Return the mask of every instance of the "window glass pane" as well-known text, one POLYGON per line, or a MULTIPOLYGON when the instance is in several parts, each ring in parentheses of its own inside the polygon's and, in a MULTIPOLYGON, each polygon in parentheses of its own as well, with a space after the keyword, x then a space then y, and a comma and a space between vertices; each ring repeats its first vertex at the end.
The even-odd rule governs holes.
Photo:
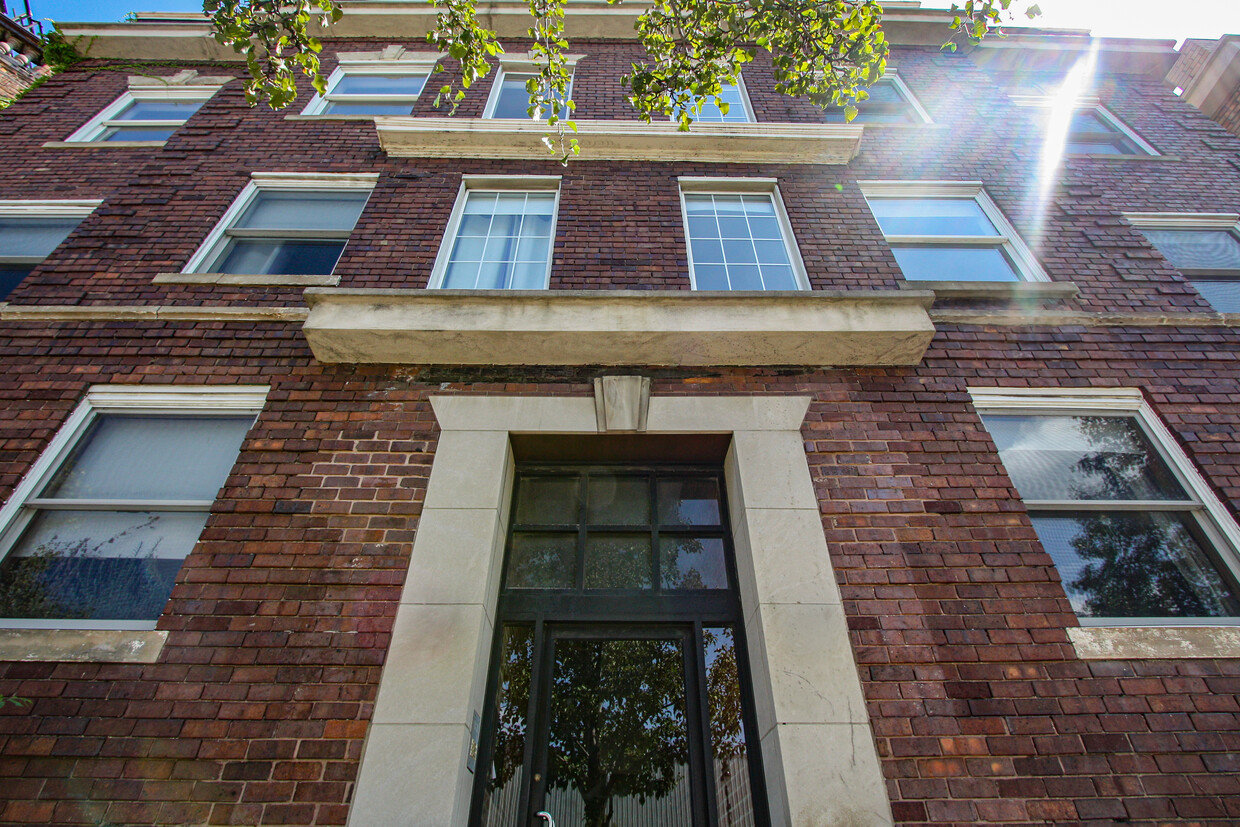
POLYGON ((427 76, 422 74, 371 75, 350 73, 343 75, 330 92, 331 96, 340 95, 400 95, 416 97, 421 93, 427 76))
POLYGON ((715 194, 686 193, 684 197, 689 233, 689 242, 697 290, 731 289, 736 290, 796 289, 787 246, 780 229, 772 197, 767 195, 715 194), (768 273, 774 282, 765 280, 768 273))
POLYGON ((743 717, 737 651, 733 630, 728 627, 707 627, 703 629, 712 754, 717 806, 720 827, 755 827, 756 822, 743 717))
POLYGON ((504 74, 491 117, 505 119, 528 119, 529 94, 525 87, 525 81, 533 76, 522 74, 504 74))
POLYGON ((1240 270, 1240 239, 1230 232, 1222 230, 1142 230, 1147 239, 1160 251, 1169 262, 1179 269, 1203 269, 1240 270))
POLYGON ((1069 127, 1070 133, 1099 134, 1117 134, 1118 130, 1095 111, 1084 110, 1075 112, 1072 116, 1069 127))
POLYGON ((508 827, 516 822, 524 773, 523 764, 526 735, 526 719, 532 675, 533 647, 533 629, 525 626, 506 626, 503 630, 503 639, 495 699, 496 727, 490 768, 478 768, 486 774, 485 791, 481 806, 481 822, 484 827, 508 827))
POLYGON ((232 239, 221 261, 212 268, 214 272, 246 274, 280 274, 327 275, 332 272, 345 246, 345 241, 310 241, 246 239, 232 239))
POLYGON ((911 247, 899 246, 891 249, 906 280, 1004 281, 1019 281, 1016 271, 1001 250, 995 247, 911 247))
POLYGON ((588 589, 648 589, 652 587, 652 566, 651 541, 649 535, 618 535, 594 534, 586 539, 584 571, 584 587, 588 589))
POLYGON ((4 264, 0 263, 0 300, 4 300, 30 272, 34 269, 36 265, 4 264))
POLYGON ((13 256, 48 256, 81 222, 82 218, 34 218, 0 217, 0 256, 6 257, 13 256))
POLYGON ((662 587, 669 589, 728 589, 723 539, 715 537, 664 536, 660 536, 660 574, 662 587))
POLYGON ((1187 500, 1188 496, 1132 418, 1123 417, 1037 415, 1031 416, 986 414, 983 419, 1000 453, 1003 464, 1022 498, 1028 500, 1187 500))
POLYGON ((1116 136, 1103 141, 1084 141, 1071 138, 1066 142, 1064 152, 1070 154, 1103 155, 1117 155, 1142 154, 1135 145, 1120 136, 1116 136))
POLYGON ((42 497, 81 499, 182 500, 214 500, 234 463, 245 435, 254 421, 254 416, 224 417, 188 416, 132 416, 100 414, 76 450, 42 493, 42 497))
POLYGON ((970 198, 884 198, 870 200, 869 205, 880 227, 886 235, 940 235, 963 236, 998 236, 998 232, 975 200, 970 198))
MULTIPOLYGON (((910 105, 892 83, 881 82, 868 89, 869 96, 866 100, 855 102, 858 112, 852 123, 879 122, 911 122, 917 120, 910 105)), ((845 122, 845 108, 841 106, 831 106, 824 110, 825 121, 841 123, 845 122)))
POLYGON ((521 478, 517 493, 516 508, 516 522, 521 525, 577 525, 579 518, 579 483, 577 477, 545 477, 530 476, 521 478))
POLYGON ((588 522, 592 525, 648 525, 650 521, 650 485, 647 477, 620 476, 603 473, 590 474, 588 485, 588 522))
POLYGON ((175 131, 175 127, 166 126, 162 127, 134 127, 112 128, 105 130, 97 140, 109 142, 116 141, 166 141, 175 131))
POLYGON ((1040 540, 1053 559, 1075 611, 1082 617, 1215 617, 1240 615, 1240 603, 1233 588, 1226 584, 1195 537, 1189 516, 1174 512, 1059 512, 1034 515, 1032 519, 1040 540))
POLYGON ((184 121, 201 108, 205 101, 181 101, 137 100, 123 111, 112 118, 114 120, 174 120, 184 121))
POLYGON ((721 520, 718 484, 715 478, 661 479, 658 484, 658 503, 660 524, 672 526, 692 526, 719 525, 721 520))
POLYGON ((361 213, 369 195, 367 191, 327 192, 306 190, 308 191, 260 191, 237 222, 235 227, 251 229, 348 230, 352 229, 361 213))
POLYGON ((458 232, 444 275, 442 287, 459 289, 543 289, 551 248, 550 234, 555 202, 555 192, 496 192, 472 191, 467 193, 458 232), (471 266, 473 261, 482 261, 481 267, 471 266))
POLYGON ((686 714, 683 655, 679 640, 588 640, 556 639, 552 672, 546 796, 542 806, 561 825, 658 825, 662 827, 690 827, 693 823, 688 766, 688 726, 686 714))
POLYGON ((329 100, 323 107, 320 114, 346 115, 407 115, 411 113, 413 105, 412 101, 384 103, 378 102, 354 102, 347 99, 341 100, 329 100))
POLYGON ((205 512, 162 512, 40 511, 0 568, 0 616, 28 618, 121 619, 155 620, 162 612, 184 558, 193 547, 208 516, 205 512))
MULTIPOLYGON (((1215 310, 1225 313, 1240 313, 1240 280, 1228 280, 1214 281, 1192 280, 1192 285, 1212 306, 1215 310)), ((1 273, 0 278, 4 278, 1 273)))
MULTIPOLYGON (((700 114, 694 116, 696 121, 705 122, 748 122, 749 118, 744 105, 742 95, 739 88, 736 84, 723 84, 718 98, 726 104, 728 110, 725 114, 715 100, 714 96, 707 98, 703 103, 700 114)), ((675 115, 679 118, 679 110, 675 115)))
POLYGON ((512 539, 507 570, 506 589, 567 589, 576 587, 576 535, 515 532, 512 539))

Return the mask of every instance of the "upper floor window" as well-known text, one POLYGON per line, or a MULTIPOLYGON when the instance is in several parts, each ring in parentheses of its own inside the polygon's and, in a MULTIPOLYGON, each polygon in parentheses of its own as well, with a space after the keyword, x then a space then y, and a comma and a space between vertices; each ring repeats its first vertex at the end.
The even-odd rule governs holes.
POLYGON ((1054 142, 1062 141, 1062 153, 1072 155, 1157 156, 1159 152, 1113 114, 1095 98, 1087 96, 1066 103, 1064 110, 1053 95, 1011 95, 1012 101, 1018 105, 1033 108, 1039 121, 1046 133, 1048 140, 1054 142))
POLYGON ((1042 545, 1052 557, 1075 612, 1087 623, 1179 620, 1240 617, 1240 599, 1235 550, 1240 530, 1136 391, 1111 391, 970 389, 974 402, 1025 505, 1042 545))
POLYGON ((180 388, 141 386, 96 386, 72 414, 0 513, 0 625, 12 627, 150 629, 162 612, 185 557, 193 548, 265 397, 266 388, 180 388))
POLYGON ((180 86, 170 85, 157 87, 132 87, 65 140, 73 142, 164 142, 197 111, 219 88, 214 86, 180 86))
POLYGON ((185 272, 284 275, 328 275, 332 272, 362 211, 377 178, 374 174, 305 175, 256 172, 249 183, 187 265, 185 272))
POLYGON ((808 288, 807 279, 774 181, 767 179, 703 179, 681 178, 681 187, 685 228, 689 251, 690 278, 695 290, 795 290, 808 288))
POLYGON ((978 182, 862 182, 861 188, 906 280, 989 281, 1048 280, 1031 253, 978 182))
MULTIPOLYGON (((901 78, 889 69, 887 75, 866 90, 868 98, 854 102, 858 113, 852 123, 928 123, 931 119, 901 78)), ((823 110, 826 122, 842 123, 846 122, 845 106, 832 106, 823 110)))
POLYGON ((558 198, 558 176, 529 178, 488 178, 466 177, 449 222, 430 286, 451 289, 544 289, 548 287, 558 198))
MULTIPOLYGON (((734 122, 738 123, 751 122, 755 120, 742 78, 738 78, 738 82, 734 84, 724 83, 717 97, 719 102, 713 97, 703 98, 700 112, 692 116, 696 122, 734 122)), ((680 113, 678 109, 672 116, 673 120, 678 120, 680 113)))
POLYGON ((339 63, 329 76, 325 92, 314 96, 303 111, 305 115, 367 116, 380 115, 409 115, 437 61, 442 56, 437 53, 406 52, 402 47, 389 47, 381 52, 345 53, 339 55, 339 63))
MULTIPOLYGON (((530 120, 529 105, 530 94, 528 84, 537 82, 538 74, 532 63, 521 61, 505 61, 499 68, 484 111, 484 118, 530 120)), ((557 115, 562 118, 568 118, 573 115, 560 105, 557 115)), ((567 90, 569 99, 572 97, 572 78, 570 77, 567 90)), ((569 61, 570 68, 580 56, 573 55, 569 61)), ((546 113, 538 113, 538 120, 546 119, 546 113)))
POLYGON ((1174 267, 1181 272, 1200 294, 1219 312, 1240 313, 1240 217, 1233 214, 1128 214, 1127 218, 1174 267))
POLYGON ((0 301, 4 298, 75 229, 80 222, 102 202, 96 201, 0 201, 0 301))

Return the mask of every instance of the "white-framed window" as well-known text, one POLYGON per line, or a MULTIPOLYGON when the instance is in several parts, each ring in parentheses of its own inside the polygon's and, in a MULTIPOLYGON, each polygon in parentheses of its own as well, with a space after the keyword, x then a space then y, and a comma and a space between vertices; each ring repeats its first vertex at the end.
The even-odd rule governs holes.
POLYGON ((364 116, 385 115, 409 115, 437 61, 442 56, 436 53, 431 54, 405 53, 398 59, 374 59, 375 53, 364 53, 365 57, 354 57, 344 53, 339 56, 339 63, 329 76, 325 93, 314 95, 302 113, 306 115, 364 116))
POLYGON ((1208 214, 1130 213, 1124 215, 1174 267, 1179 270, 1201 295, 1219 312, 1240 313, 1240 214, 1208 214))
POLYGON ((1050 281, 1033 254, 985 191, 981 182, 912 182, 874 181, 859 184, 906 280, 961 281, 1050 281))
POLYGON ((62 201, 45 200, 41 201, 0 201, 0 300, 4 300, 13 289, 40 263, 102 202, 98 200, 68 200, 62 201))
POLYGON ((681 177, 679 183, 692 287, 697 290, 801 290, 809 287, 803 264, 774 179, 697 178, 681 177))
MULTIPOLYGON (((1070 105, 1072 110, 1063 137, 1063 152, 1068 155, 1159 156, 1159 151, 1112 113, 1095 97, 1083 96, 1070 105)), ((1011 100, 1019 106, 1032 107, 1037 111, 1037 119, 1044 127, 1049 129, 1055 109, 1059 104, 1054 95, 1010 95, 1011 100)))
POLYGON ((67 142, 164 142, 218 91, 217 86, 133 86, 67 138, 67 142))
POLYGON ((377 180, 377 173, 313 174, 287 173, 253 173, 250 181, 187 264, 183 272, 280 275, 329 275, 334 268, 377 180))
MULTIPOLYGON (((498 69, 483 114, 483 118, 530 120, 528 83, 539 77, 533 64, 521 62, 504 62, 498 69)), ((571 118, 572 114, 563 106, 557 106, 559 118, 571 118)), ((572 77, 570 77, 567 89, 569 99, 572 95, 572 77)), ((540 112, 539 120, 545 119, 546 115, 540 112)))
POLYGON ((560 176, 506 177, 464 176, 435 265, 430 284, 432 288, 455 289, 498 289, 539 290, 548 288, 558 205, 560 176))
MULTIPOLYGON (((857 114, 852 123, 931 123, 932 119, 903 80, 894 69, 889 68, 886 75, 866 90, 868 97, 855 103, 857 114)), ((845 106, 831 106, 824 109, 825 121, 835 123, 846 123, 845 106)))
POLYGON ((267 388, 254 386, 198 387, 101 385, 92 387, 27 474, 0 513, 0 628, 151 629, 162 612, 182 563, 195 544, 220 489, 234 465, 242 443, 264 404, 267 388))
POLYGON ((1240 546, 1240 529, 1136 389, 1023 389, 969 388, 974 404, 996 445, 1004 467, 1025 504, 1040 541, 1053 560, 1074 609, 1084 625, 1233 624, 1240 622, 1240 586, 1237 550, 1240 546))
MULTIPOLYGON (((697 114, 693 115, 695 122, 742 123, 754 122, 755 118, 744 83, 743 78, 738 76, 737 84, 723 83, 718 98, 723 106, 716 102, 715 97, 708 97, 702 101, 701 111, 697 114)), ((679 120, 680 110, 675 110, 670 118, 674 121, 679 120)))

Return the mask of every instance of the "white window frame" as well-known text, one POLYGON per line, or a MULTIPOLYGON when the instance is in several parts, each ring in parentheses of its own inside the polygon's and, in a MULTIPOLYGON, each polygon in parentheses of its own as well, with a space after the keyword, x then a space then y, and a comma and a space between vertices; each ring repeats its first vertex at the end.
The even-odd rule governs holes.
MULTIPOLYGON (((985 190, 983 182, 977 181, 860 181, 859 186, 867 201, 886 199, 950 199, 973 200, 996 228, 997 236, 883 235, 889 246, 930 245, 944 247, 957 247, 996 248, 1003 251, 1013 267, 1018 281, 1047 282, 1052 281, 1031 250, 985 190)), ((904 279, 910 284, 954 280, 948 279, 904 279)), ((1008 282, 977 281, 976 284, 995 284, 1008 282)))
MULTIPOLYGON (((0 218, 26 219, 67 218, 76 218, 82 221, 104 202, 100 199, 81 199, 77 200, 14 200, 0 201, 0 218)), ((6 256, 0 250, 0 264, 23 264, 36 265, 44 261, 46 257, 6 256)))
MULTIPOLYGON (((1240 528, 1139 390, 1130 388, 1098 389, 1068 388, 984 388, 968 387, 967 391, 977 412, 982 415, 989 414, 1104 416, 1132 419, 1147 437, 1154 451, 1162 459, 1193 502, 1191 506, 1175 509, 1175 513, 1191 513, 1202 531, 1218 553, 1219 561, 1235 579, 1240 579, 1240 528)), ((1240 617, 1174 618, 1146 618, 1080 617, 1081 626, 1240 626, 1240 617)), ((1128 511, 1155 508, 1167 510, 1164 502, 1124 501, 1112 511, 1128 511)), ((1024 501, 1027 510, 1037 510, 1044 506, 1066 508, 1079 501, 1024 501)))
MULTIPOLYGON (((1228 232, 1240 242, 1240 214, 1232 213, 1124 213, 1123 217, 1136 229, 1141 230, 1222 231, 1228 232)), ((1240 272, 1199 270, 1191 269, 1186 272, 1174 264, 1159 250, 1169 265, 1181 272, 1187 282, 1195 287, 1196 281, 1235 281, 1240 284, 1240 272)), ((1198 291, 1202 298, 1208 302, 1206 296, 1198 291)), ((1148 242, 1156 251, 1158 246, 1148 242)))
MULTIPOLYGON (((859 123, 869 127, 912 126, 935 123, 928 112, 894 67, 888 67, 884 76, 874 83, 871 87, 886 84, 893 86, 900 97, 909 107, 915 117, 912 121, 906 123, 877 121, 873 122, 860 120, 860 115, 850 123, 859 123)), ((856 104, 860 110, 865 106, 865 102, 856 104)))
POLYGON ((365 58, 353 57, 347 54, 339 54, 338 63, 329 76, 325 92, 321 94, 316 93, 301 114, 326 117, 355 118, 372 118, 378 116, 354 113, 342 113, 338 115, 326 110, 333 98, 335 88, 348 74, 365 75, 426 75, 422 86, 415 95, 344 95, 341 102, 401 103, 408 102, 411 110, 422 94, 442 54, 407 53, 399 59, 373 59, 373 53, 367 52, 365 58))
MULTIPOLYGON (((182 120, 115 120, 115 118, 132 104, 139 101, 206 102, 219 90, 218 86, 162 86, 132 86, 66 139, 70 143, 99 143, 105 145, 110 142, 100 140, 103 134, 110 127, 171 127, 175 130, 186 123, 188 119, 182 120)), ((134 142, 115 142, 121 145, 135 143, 161 145, 166 141, 146 141, 134 142)))
MULTIPOLYGON (((169 416, 203 414, 259 417, 266 400, 269 387, 247 385, 208 387, 195 387, 164 385, 94 385, 62 425, 0 510, 0 561, 10 552, 38 511, 27 506, 46 485, 69 457, 96 417, 101 414, 118 413, 169 416)), ((127 620, 37 619, 0 618, 0 628, 146 630, 155 629, 157 621, 127 620)), ((184 510, 209 511, 215 502, 186 501, 176 503, 184 510)), ((167 510, 171 500, 151 500, 167 510)))
MULTIPOLYGON (((1127 159, 1150 156, 1158 157, 1163 154, 1117 117, 1095 96, 1082 96, 1076 100, 1072 107, 1074 112, 1092 112, 1131 141, 1141 152, 1135 155, 1111 155, 1099 153, 1064 153, 1070 157, 1081 158, 1110 158, 1127 159)), ((1009 95, 1010 100, 1018 106, 1044 108, 1049 109, 1058 104, 1053 95, 1009 95)), ((1070 139, 1071 131, 1065 134, 1066 139, 1070 139)))
MULTIPOLYGON (((756 118, 743 76, 738 73, 736 85, 739 91, 739 95, 745 116, 745 123, 757 123, 756 118)), ((699 120, 696 116, 693 123, 709 123, 736 124, 740 121, 713 121, 699 120)), ((673 111, 669 116, 669 120, 676 123, 679 119, 677 113, 673 111)), ((708 96, 704 99, 707 103, 714 104, 714 96, 708 96)))
POLYGON ((697 286, 685 197, 685 193, 726 195, 747 194, 767 194, 771 197, 784 242, 799 290, 810 290, 811 286, 800 250, 775 178, 762 178, 758 177, 744 178, 679 176, 678 180, 680 204, 691 288, 696 291, 697 286))
MULTIPOLYGON (((427 289, 457 289, 442 287, 464 211, 469 192, 553 191, 555 195, 551 227, 550 246, 542 289, 548 289, 554 260, 554 253, 557 234, 561 175, 514 176, 464 175, 439 248, 427 289)), ((505 292, 503 288, 486 292, 505 292)))
MULTIPOLYGON (((538 74, 538 67, 532 61, 503 61, 496 71, 496 75, 489 92, 487 101, 482 115, 483 119, 495 119, 494 111, 498 103, 504 79, 509 74, 538 74)), ((566 97, 572 98, 573 85, 575 80, 575 63, 578 56, 573 55, 567 64, 570 74, 566 97)), ((572 118, 574 114, 570 113, 567 117, 572 118)))
MULTIPOLYGON (((198 249, 182 269, 181 273, 196 273, 211 272, 204 268, 214 263, 228 238, 229 231, 261 192, 318 191, 361 191, 372 192, 378 180, 378 173, 294 173, 254 172, 245 186, 213 228, 198 249)), ((330 231, 307 231, 307 238, 347 238, 352 232, 352 227, 349 234, 335 234, 330 231)))

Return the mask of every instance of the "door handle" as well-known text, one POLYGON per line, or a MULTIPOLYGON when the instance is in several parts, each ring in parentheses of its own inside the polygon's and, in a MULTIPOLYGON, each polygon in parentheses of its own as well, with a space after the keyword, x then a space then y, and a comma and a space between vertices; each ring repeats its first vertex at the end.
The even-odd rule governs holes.
POLYGON ((547 827, 556 827, 554 820, 550 813, 543 811, 536 812, 536 818, 545 820, 547 827))

